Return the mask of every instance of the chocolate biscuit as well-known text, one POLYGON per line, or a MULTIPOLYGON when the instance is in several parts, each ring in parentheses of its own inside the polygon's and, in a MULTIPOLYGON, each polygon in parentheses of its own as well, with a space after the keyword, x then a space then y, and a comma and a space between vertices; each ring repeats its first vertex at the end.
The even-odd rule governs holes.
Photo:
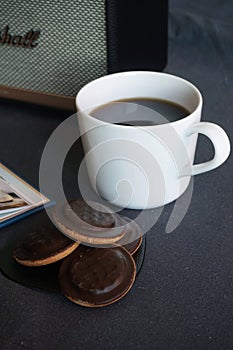
POLYGON ((142 235, 141 230, 137 223, 133 220, 132 220, 127 217, 120 216, 120 223, 123 227, 125 234, 116 244, 122 246, 132 255, 138 250, 142 243, 142 235))
POLYGON ((82 306, 91 307, 102 307, 116 302, 129 292, 134 282, 136 274, 136 266, 134 260, 127 250, 121 247, 103 248, 96 248, 80 245, 77 249, 62 262, 59 274, 59 279, 61 290, 66 297, 73 302, 82 306))
POLYGON ((73 239, 83 243, 101 245, 115 243, 124 236, 124 232, 118 223, 119 217, 118 215, 114 213, 108 208, 99 203, 93 202, 86 202, 78 200, 73 200, 66 203, 61 203, 56 206, 53 211, 53 218, 57 226, 64 234, 73 239))
POLYGON ((78 247, 79 243, 71 240, 67 237, 60 233, 54 226, 50 226, 50 227, 38 229, 37 231, 31 233, 19 244, 14 248, 13 252, 13 256, 16 261, 21 264, 27 266, 38 266, 47 265, 55 262, 62 259, 74 251, 78 247))

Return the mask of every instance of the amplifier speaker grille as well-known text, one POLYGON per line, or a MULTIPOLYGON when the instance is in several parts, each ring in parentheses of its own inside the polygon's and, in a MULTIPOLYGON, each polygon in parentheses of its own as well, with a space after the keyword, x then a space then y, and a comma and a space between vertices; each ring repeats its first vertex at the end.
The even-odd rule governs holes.
POLYGON ((0 97, 68 109, 75 109, 74 97, 83 85, 101 76, 111 73, 130 70, 161 70, 165 67, 167 56, 167 34, 168 0, 147 0, 143 1, 137 0, 77 0, 71 1, 57 0, 0 0, 0 97))
POLYGON ((25 89, 46 93, 70 96, 74 96, 81 87, 88 82, 100 76, 107 74, 107 49, 106 16, 105 0, 92 0, 90 5, 90 0, 82 0, 70 1, 58 0, 54 1, 48 0, 15 0, 10 2, 2 0, 0 11, 0 23, 1 31, 8 25, 10 34, 23 36, 32 29, 41 31, 37 41, 38 45, 33 48, 14 47, 6 44, 0 45, 0 85, 25 89))

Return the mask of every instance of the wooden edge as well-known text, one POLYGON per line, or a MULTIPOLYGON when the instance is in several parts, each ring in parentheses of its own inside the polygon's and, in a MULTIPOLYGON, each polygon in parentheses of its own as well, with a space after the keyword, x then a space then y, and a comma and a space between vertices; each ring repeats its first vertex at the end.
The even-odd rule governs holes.
POLYGON ((75 102, 75 97, 59 95, 29 90, 5 86, 0 85, 0 98, 11 99, 30 103, 35 104, 67 110, 76 111, 75 102))

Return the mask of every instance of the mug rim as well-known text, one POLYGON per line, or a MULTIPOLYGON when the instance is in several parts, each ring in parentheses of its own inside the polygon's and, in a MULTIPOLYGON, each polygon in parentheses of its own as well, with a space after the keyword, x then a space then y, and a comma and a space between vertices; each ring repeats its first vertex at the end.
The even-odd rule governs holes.
MULTIPOLYGON (((105 75, 91 81, 83 86, 76 95, 75 99, 75 103, 77 110, 77 114, 85 112, 85 117, 92 120, 98 121, 99 124, 104 125, 111 125, 117 128, 143 128, 147 129, 164 127, 169 124, 170 125, 176 125, 187 119, 191 119, 194 113, 201 109, 203 104, 203 98, 201 93, 199 89, 191 82, 179 76, 172 74, 164 72, 134 70, 132 71, 119 72, 105 75), (197 99, 197 104, 193 111, 188 114, 187 116, 180 119, 163 124, 153 125, 133 126, 135 125, 120 125, 94 118, 94 117, 89 114, 90 107, 84 110, 81 108, 79 108, 80 100, 82 96, 86 91, 89 87, 101 81, 107 80, 115 77, 122 76, 135 76, 133 75, 146 76, 165 76, 171 79, 179 80, 187 85, 192 89, 193 89, 196 95, 197 99)), ((109 103, 115 100, 105 102, 109 103)), ((93 107, 96 108, 100 106, 100 105, 93 107)))

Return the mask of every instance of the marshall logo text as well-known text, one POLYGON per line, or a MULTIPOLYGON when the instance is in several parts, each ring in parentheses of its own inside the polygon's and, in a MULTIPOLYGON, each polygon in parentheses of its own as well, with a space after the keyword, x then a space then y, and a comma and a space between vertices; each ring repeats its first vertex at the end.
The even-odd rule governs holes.
POLYGON ((40 34, 40 31, 36 31, 32 30, 32 29, 22 36, 20 35, 13 35, 9 33, 9 25, 5 26, 1 33, 0 38, 0 44, 5 44, 11 46, 26 48, 34 48, 39 44, 35 42, 39 38, 40 34))

